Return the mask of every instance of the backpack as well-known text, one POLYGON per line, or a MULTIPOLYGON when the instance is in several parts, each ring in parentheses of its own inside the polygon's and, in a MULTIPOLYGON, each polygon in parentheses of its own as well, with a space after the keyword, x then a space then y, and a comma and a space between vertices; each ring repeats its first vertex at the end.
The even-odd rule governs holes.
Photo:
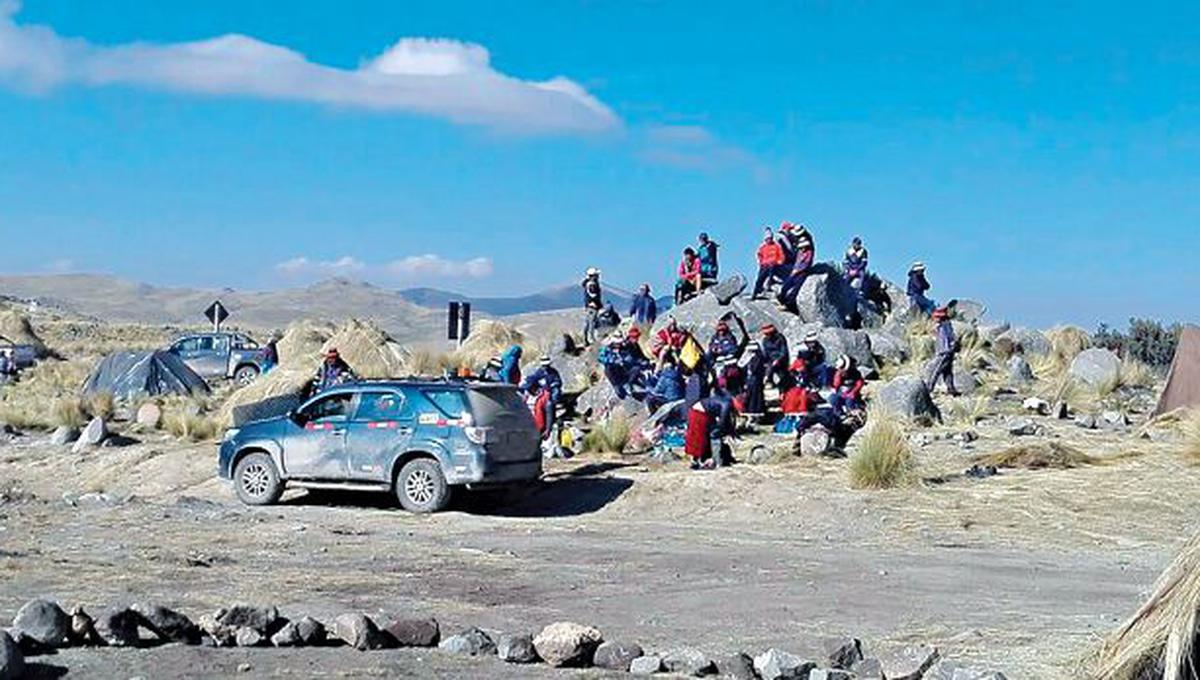
POLYGON ((703 358, 704 354, 699 344, 694 337, 689 336, 681 350, 679 356, 680 360, 684 366, 693 371, 703 358))

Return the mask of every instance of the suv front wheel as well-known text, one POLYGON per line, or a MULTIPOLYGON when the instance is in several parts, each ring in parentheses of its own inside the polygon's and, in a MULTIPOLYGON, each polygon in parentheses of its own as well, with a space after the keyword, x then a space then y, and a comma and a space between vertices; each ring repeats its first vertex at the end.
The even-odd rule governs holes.
POLYGON ((395 492, 399 502, 405 510, 416 513, 431 513, 443 510, 449 505, 451 490, 445 479, 439 463, 429 458, 419 458, 410 461, 402 467, 395 481, 395 492))
POLYGON ((236 494, 243 503, 250 505, 268 505, 276 503, 282 495, 283 485, 273 461, 268 454, 260 452, 248 454, 238 462, 233 475, 233 482, 236 494))

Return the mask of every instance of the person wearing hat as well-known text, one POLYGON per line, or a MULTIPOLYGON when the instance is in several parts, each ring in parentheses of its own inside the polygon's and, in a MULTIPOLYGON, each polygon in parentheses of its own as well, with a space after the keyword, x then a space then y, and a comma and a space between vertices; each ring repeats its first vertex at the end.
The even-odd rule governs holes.
POLYGON ((848 355, 844 354, 838 358, 832 383, 833 391, 828 400, 836 415, 840 417, 852 410, 859 410, 863 408, 861 394, 865 384, 865 380, 854 359, 848 355))
POLYGON ((480 373, 480 379, 487 382, 499 383, 504 382, 500 374, 502 363, 501 357, 497 356, 493 356, 488 361, 485 367, 480 373))
MULTIPOLYGON (((543 441, 550 441, 556 425, 556 410, 562 394, 563 383, 561 375, 552 364, 552 360, 547 354, 538 359, 538 368, 521 381, 520 390, 534 399, 533 409, 535 420, 539 427, 543 441)), ((551 455, 557 455, 559 448, 553 445, 551 455)))
POLYGON ((651 293, 651 288, 648 283, 644 283, 639 288, 638 292, 632 297, 628 316, 638 325, 648 328, 653 326, 657 318, 657 303, 651 293))
POLYGON ((864 295, 869 254, 860 237, 855 236, 845 254, 843 264, 843 277, 852 288, 856 291, 860 298, 864 295))
POLYGON ((645 402, 651 415, 666 404, 685 399, 685 380, 678 359, 673 351, 668 351, 663 355, 662 367, 656 377, 653 385, 646 397, 645 402))
POLYGON ((819 334, 817 330, 810 330, 806 334, 796 354, 796 360, 792 367, 793 373, 798 375, 806 385, 817 390, 828 386, 831 382, 834 373, 826 363, 827 359, 826 350, 819 339, 819 334))
POLYGON ((600 280, 601 271, 593 266, 586 270, 585 278, 582 284, 584 298, 585 318, 583 336, 584 345, 588 346, 595 342, 599 316, 604 307, 602 286, 600 280))
POLYGON ((936 303, 925 295, 931 287, 926 277, 926 267, 922 262, 918 261, 913 263, 909 271, 906 291, 909 302, 924 314, 929 314, 936 308, 936 303))
POLYGON ((709 364, 715 366, 727 359, 735 360, 740 357, 750 339, 749 335, 744 322, 734 311, 721 316, 716 325, 714 334, 710 340, 707 352, 709 364), (741 337, 733 331, 729 323, 731 319, 737 324, 741 337))
POLYGON ((688 246, 683 252, 683 256, 678 268, 678 276, 675 291, 675 304, 680 305, 689 300, 702 290, 702 279, 701 262, 695 250, 688 246))
POLYGON ((717 283, 719 279, 719 271, 718 254, 719 246, 716 242, 711 240, 706 232, 701 232, 698 237, 698 258, 700 263, 701 287, 706 288, 717 283))
POLYGON ((810 236, 797 240, 797 250, 795 260, 785 281, 776 299, 786 308, 794 313, 798 313, 797 297, 804 283, 807 279, 814 261, 815 253, 810 236))
POLYGON ((498 371, 499 381, 505 383, 513 385, 520 385, 522 378, 520 364, 524 350, 518 345, 511 345, 500 358, 500 366, 498 371))
POLYGON ((776 240, 770 228, 768 226, 764 231, 763 240, 757 251, 758 272, 752 294, 752 299, 760 299, 768 284, 780 277, 782 268, 786 261, 783 247, 776 240))
POLYGON ((952 396, 959 396, 954 377, 954 363, 959 346, 950 318, 949 311, 944 307, 935 309, 932 313, 932 317, 936 324, 935 331, 935 356, 926 384, 931 393, 940 379, 945 383, 948 393, 952 396))
POLYGON ((644 388, 643 376, 651 368, 651 363, 642 350, 640 343, 641 331, 637 326, 632 326, 625 335, 615 332, 601 349, 599 360, 617 398, 623 400, 630 396, 638 397, 637 388, 644 388))
POLYGON ((318 368, 314 384, 314 393, 318 393, 339 385, 358 380, 351 367, 341 358, 339 351, 335 348, 330 348, 326 353, 323 361, 318 368))
POLYGON ((787 390, 791 386, 790 363, 790 352, 787 339, 773 324, 768 323, 761 327, 761 336, 758 342, 764 358, 766 380, 774 385, 782 392, 787 390))
POLYGON ((735 386, 730 386, 728 376, 726 376, 726 388, 732 392, 739 391, 740 410, 754 421, 766 415, 766 406, 765 389, 768 370, 771 362, 760 341, 751 340, 735 365, 739 368, 740 390, 735 386))

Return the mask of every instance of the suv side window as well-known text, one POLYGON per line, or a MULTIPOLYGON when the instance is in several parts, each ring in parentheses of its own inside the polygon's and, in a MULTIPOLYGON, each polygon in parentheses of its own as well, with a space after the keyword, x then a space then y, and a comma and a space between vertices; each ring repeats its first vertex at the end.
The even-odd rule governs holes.
POLYGON ((309 405, 303 412, 308 422, 345 422, 349 417, 353 400, 353 393, 340 393, 325 397, 309 405))
POLYGON ((198 338, 192 337, 179 340, 175 343, 172 349, 176 353, 195 352, 199 347, 199 342, 198 338))
POLYGON ((202 336, 191 339, 196 344, 192 349, 196 351, 207 352, 211 352, 213 349, 213 342, 214 340, 212 336, 202 336))
POLYGON ((370 422, 379 421, 391 421, 400 419, 404 409, 404 398, 397 394, 392 392, 365 392, 360 395, 359 405, 353 420, 370 422))
POLYGON ((426 390, 422 393, 441 410, 448 417, 454 419, 460 418, 466 410, 465 395, 463 391, 459 390, 426 390))
POLYGON ((226 336, 213 336, 211 339, 211 350, 218 354, 228 354, 230 347, 230 336, 226 336))

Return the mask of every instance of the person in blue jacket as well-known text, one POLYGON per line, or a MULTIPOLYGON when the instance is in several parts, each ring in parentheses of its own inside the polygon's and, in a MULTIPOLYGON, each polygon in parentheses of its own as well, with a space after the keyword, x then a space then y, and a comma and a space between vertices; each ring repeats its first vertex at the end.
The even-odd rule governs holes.
POLYGON ((521 383, 521 375, 520 362, 522 357, 523 351, 521 347, 517 345, 511 345, 502 356, 500 366, 498 372, 500 381, 508 384, 517 385, 521 383))
POLYGON ((703 232, 699 234, 697 251, 700 262, 701 276, 704 288, 719 282, 718 244, 710 239, 707 233, 703 232))
POLYGON ((552 364, 552 359, 548 356, 542 356, 539 360, 539 366, 534 372, 524 378, 520 386, 521 391, 531 395, 537 395, 544 391, 548 394, 544 415, 547 434, 553 432, 556 419, 556 409, 562 395, 563 383, 561 375, 552 364))
POLYGON ((645 283, 640 286, 639 290, 632 298, 628 315, 638 326, 652 327, 657 318, 657 304, 651 293, 651 289, 649 283, 645 283))
POLYGON ((959 346, 949 315, 949 311, 945 307, 933 310, 932 317, 937 324, 935 331, 935 358, 927 382, 928 391, 932 392, 939 380, 944 381, 950 396, 959 396, 954 377, 954 362, 959 346))
POLYGON ((936 307, 936 303, 925 295, 931 287, 925 275, 926 268, 924 264, 918 261, 913 264, 908 273, 908 279, 906 291, 909 301, 925 314, 930 314, 936 307))
POLYGON ((685 383, 683 374, 674 352, 669 351, 664 354, 662 370, 658 374, 655 383, 646 398, 645 402, 651 415, 666 404, 685 399, 685 383))

